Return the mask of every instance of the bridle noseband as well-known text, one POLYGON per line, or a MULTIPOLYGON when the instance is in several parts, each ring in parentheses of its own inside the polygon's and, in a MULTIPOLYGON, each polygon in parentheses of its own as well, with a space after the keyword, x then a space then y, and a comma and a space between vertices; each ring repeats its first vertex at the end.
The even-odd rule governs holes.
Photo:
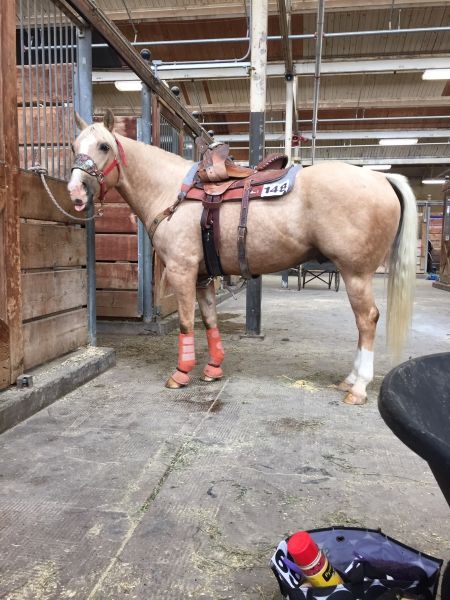
POLYGON ((102 170, 98 168, 95 162, 89 155, 83 154, 76 154, 71 171, 78 169, 83 171, 97 180, 100 186, 99 200, 102 202, 104 197, 108 190, 105 181, 105 177, 117 167, 118 173, 118 182, 121 174, 121 166, 119 165, 127 166, 124 150, 122 144, 115 138, 114 138, 117 145, 120 162, 117 156, 114 157, 113 161, 102 170))

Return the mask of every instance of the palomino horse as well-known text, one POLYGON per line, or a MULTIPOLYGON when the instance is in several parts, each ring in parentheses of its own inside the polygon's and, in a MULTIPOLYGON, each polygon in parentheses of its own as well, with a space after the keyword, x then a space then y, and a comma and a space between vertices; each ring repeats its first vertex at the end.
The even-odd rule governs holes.
MULTIPOLYGON (((292 191, 277 200, 251 200, 248 218, 247 255, 251 272, 255 274, 271 273, 284 270, 321 254, 333 261, 341 272, 359 331, 358 347, 352 370, 339 387, 347 392, 345 403, 362 404, 366 399, 366 386, 373 378, 373 344, 379 313, 372 293, 372 276, 390 252, 388 295, 388 339, 393 349, 399 353, 410 325, 414 290, 417 213, 414 195, 405 178, 399 175, 388 175, 338 162, 324 162, 298 171, 292 191)), ((92 198, 96 200, 109 188, 116 187, 149 231, 154 218, 176 201, 183 180, 193 163, 156 147, 143 144, 113 133, 114 117, 108 110, 103 122, 89 126, 78 117, 77 122, 82 132, 74 143, 75 162, 68 188, 76 209, 81 212, 92 198)), ((153 238, 154 248, 165 265, 167 279, 177 298, 180 325, 178 367, 165 385, 172 388, 187 385, 190 373, 196 364, 194 344, 194 319, 196 294, 207 333, 209 358, 202 377, 208 382, 223 376, 221 365, 224 355, 217 323, 214 284, 207 278, 200 230, 201 202, 183 201, 172 215, 159 224, 153 238)), ((220 257, 224 273, 240 274, 236 239, 240 210, 239 202, 226 202, 220 209, 221 234, 220 257)))

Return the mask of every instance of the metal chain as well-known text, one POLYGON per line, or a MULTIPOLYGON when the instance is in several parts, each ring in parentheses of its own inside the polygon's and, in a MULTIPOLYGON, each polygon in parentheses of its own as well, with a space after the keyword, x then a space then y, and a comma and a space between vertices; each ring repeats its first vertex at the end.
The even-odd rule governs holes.
POLYGON ((46 169, 40 165, 35 165, 28 170, 33 171, 39 175, 44 186, 50 198, 55 206, 65 215, 71 219, 77 221, 86 222, 98 218, 102 216, 102 212, 100 211, 96 214, 90 217, 85 218, 77 217, 73 216, 60 206, 51 191, 46 181, 45 176, 47 173, 47 169, 46 169))

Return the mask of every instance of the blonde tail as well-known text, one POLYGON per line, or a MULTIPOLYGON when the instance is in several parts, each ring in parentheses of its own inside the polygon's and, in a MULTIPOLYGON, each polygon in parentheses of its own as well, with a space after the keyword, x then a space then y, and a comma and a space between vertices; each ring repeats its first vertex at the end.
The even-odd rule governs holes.
POLYGON ((395 358, 399 358, 403 349, 411 325, 416 275, 417 215, 417 208, 414 194, 407 180, 404 176, 396 174, 385 174, 388 180, 401 197, 402 213, 399 228, 392 248, 389 265, 387 309, 387 336, 388 346, 393 353, 395 358))

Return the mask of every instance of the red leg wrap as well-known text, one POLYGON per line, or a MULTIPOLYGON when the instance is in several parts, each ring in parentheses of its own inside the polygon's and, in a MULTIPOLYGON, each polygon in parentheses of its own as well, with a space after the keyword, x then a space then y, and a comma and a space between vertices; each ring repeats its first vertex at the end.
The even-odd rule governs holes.
POLYGON ((224 352, 221 339, 220 333, 217 327, 206 330, 207 337, 209 354, 208 366, 212 366, 219 367, 223 361, 224 357, 224 352))
POLYGON ((179 334, 178 357, 178 370, 185 373, 189 373, 196 365, 195 355, 194 332, 186 334, 181 333, 179 334))

